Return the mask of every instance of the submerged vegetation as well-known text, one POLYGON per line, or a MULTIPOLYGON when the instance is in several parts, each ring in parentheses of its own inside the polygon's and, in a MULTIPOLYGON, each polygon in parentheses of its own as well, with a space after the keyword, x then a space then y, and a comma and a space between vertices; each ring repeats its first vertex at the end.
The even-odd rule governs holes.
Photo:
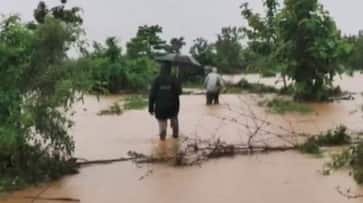
POLYGON ((284 114, 289 112, 293 112, 305 114, 313 112, 313 111, 310 106, 304 103, 298 102, 291 100, 283 98, 276 97, 271 100, 268 100, 260 102, 259 104, 264 106, 268 107, 270 112, 280 114, 284 114))
POLYGON ((324 174, 329 175, 333 170, 337 170, 343 168, 348 168, 352 170, 352 174, 354 178, 358 184, 363 184, 363 143, 359 142, 358 144, 355 144, 343 150, 341 151, 343 152, 333 154, 331 158, 331 161, 326 164, 324 170, 324 174))
POLYGON ((102 110, 100 112, 99 111, 97 115, 101 116, 110 115, 121 115, 123 113, 123 109, 120 105, 119 102, 116 102, 112 104, 108 109, 102 110))
POLYGON ((146 108, 148 102, 145 96, 139 95, 132 95, 127 97, 126 96, 124 107, 127 110, 137 110, 146 108))
POLYGON ((321 147, 342 146, 351 144, 351 136, 348 134, 347 129, 345 126, 339 126, 334 130, 330 130, 323 134, 321 134, 314 136, 309 137, 305 142, 305 143, 300 145, 299 148, 301 152, 312 154, 317 154, 321 153, 321 147))
POLYGON ((99 112, 98 115, 102 116, 107 115, 120 115, 126 110, 141 110, 147 107, 148 102, 145 96, 141 95, 129 95, 119 101, 115 102, 108 108, 99 112))

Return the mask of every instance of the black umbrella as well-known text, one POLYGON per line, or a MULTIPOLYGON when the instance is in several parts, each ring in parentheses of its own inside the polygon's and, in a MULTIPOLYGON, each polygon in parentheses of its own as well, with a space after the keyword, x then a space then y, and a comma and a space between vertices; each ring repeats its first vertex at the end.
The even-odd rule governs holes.
POLYGON ((170 62, 177 66, 181 65, 192 66, 200 67, 202 65, 193 57, 188 55, 174 54, 167 54, 162 56, 156 57, 156 61, 163 62, 170 62))
POLYGON ((200 63, 193 57, 188 55, 174 54, 167 54, 162 56, 156 57, 156 61, 161 62, 170 62, 174 65, 176 66, 176 74, 179 79, 180 74, 180 70, 181 68, 185 69, 190 68, 200 68, 202 67, 200 63))

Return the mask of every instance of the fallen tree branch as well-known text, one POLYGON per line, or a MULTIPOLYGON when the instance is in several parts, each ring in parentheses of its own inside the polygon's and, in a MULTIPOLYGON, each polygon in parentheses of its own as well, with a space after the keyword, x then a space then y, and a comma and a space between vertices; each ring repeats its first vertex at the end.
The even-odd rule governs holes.
POLYGON ((77 159, 77 165, 80 166, 85 166, 99 164, 97 165, 102 164, 109 164, 117 162, 124 162, 133 160, 133 158, 131 157, 120 157, 122 158, 112 159, 96 160, 90 160, 92 161, 84 160, 80 161, 80 159, 77 159))
POLYGON ((354 199, 363 198, 363 194, 351 194, 353 193, 349 190, 351 189, 347 189, 347 191, 342 191, 340 187, 337 187, 336 189, 339 194, 349 199, 354 199))
POLYGON ((171 163, 176 166, 188 166, 199 165, 204 162, 210 159, 214 159, 226 157, 231 157, 237 155, 248 155, 256 153, 263 153, 272 152, 293 150, 297 149, 297 146, 280 146, 258 145, 252 145, 251 143, 245 144, 229 144, 218 139, 214 141, 195 139, 184 137, 181 141, 181 145, 178 149, 176 153, 170 156, 158 156, 148 155, 140 153, 133 151, 128 151, 128 156, 116 159, 95 160, 89 161, 84 161, 76 162, 79 167, 97 164, 109 164, 117 162, 122 162, 131 161, 138 164, 159 163, 171 163))
POLYGON ((34 200, 49 201, 54 201, 71 202, 80 202, 80 199, 71 198, 65 197, 54 198, 46 197, 42 197, 38 196, 40 197, 32 196, 26 196, 22 198, 26 199, 30 199, 34 201, 34 200))

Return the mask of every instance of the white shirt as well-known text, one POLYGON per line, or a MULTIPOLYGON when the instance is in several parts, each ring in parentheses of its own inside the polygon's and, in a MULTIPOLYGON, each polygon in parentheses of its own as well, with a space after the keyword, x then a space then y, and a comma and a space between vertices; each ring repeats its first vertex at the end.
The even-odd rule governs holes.
POLYGON ((216 73, 213 72, 208 74, 204 82, 205 86, 207 90, 207 92, 218 92, 223 86, 224 88, 224 83, 222 77, 217 73, 216 73))

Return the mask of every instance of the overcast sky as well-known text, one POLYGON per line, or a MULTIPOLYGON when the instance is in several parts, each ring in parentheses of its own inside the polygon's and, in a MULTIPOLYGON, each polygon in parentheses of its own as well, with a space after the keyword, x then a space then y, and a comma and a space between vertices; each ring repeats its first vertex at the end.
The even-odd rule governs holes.
MULTIPOLYGON (((240 15, 240 11, 239 7, 243 0, 68 0, 72 5, 76 5, 83 8, 83 14, 85 22, 84 26, 87 32, 87 39, 101 41, 110 36, 115 36, 123 42, 134 36, 138 26, 145 24, 160 24, 164 29, 163 37, 167 39, 172 37, 185 36, 188 45, 196 38, 201 36, 210 40, 214 40, 217 34, 223 26, 241 26, 245 23, 240 15)), ((363 0, 320 0, 330 12, 335 19, 339 27, 344 33, 355 34, 361 29, 363 29, 363 0)), ((32 19, 33 7, 34 9, 40 0, 0 0, 0 14, 18 14, 27 20, 32 19)), ((262 10, 261 0, 247 0, 253 8, 258 11, 262 10)), ((60 0, 45 0, 50 4, 58 3, 60 0)))

